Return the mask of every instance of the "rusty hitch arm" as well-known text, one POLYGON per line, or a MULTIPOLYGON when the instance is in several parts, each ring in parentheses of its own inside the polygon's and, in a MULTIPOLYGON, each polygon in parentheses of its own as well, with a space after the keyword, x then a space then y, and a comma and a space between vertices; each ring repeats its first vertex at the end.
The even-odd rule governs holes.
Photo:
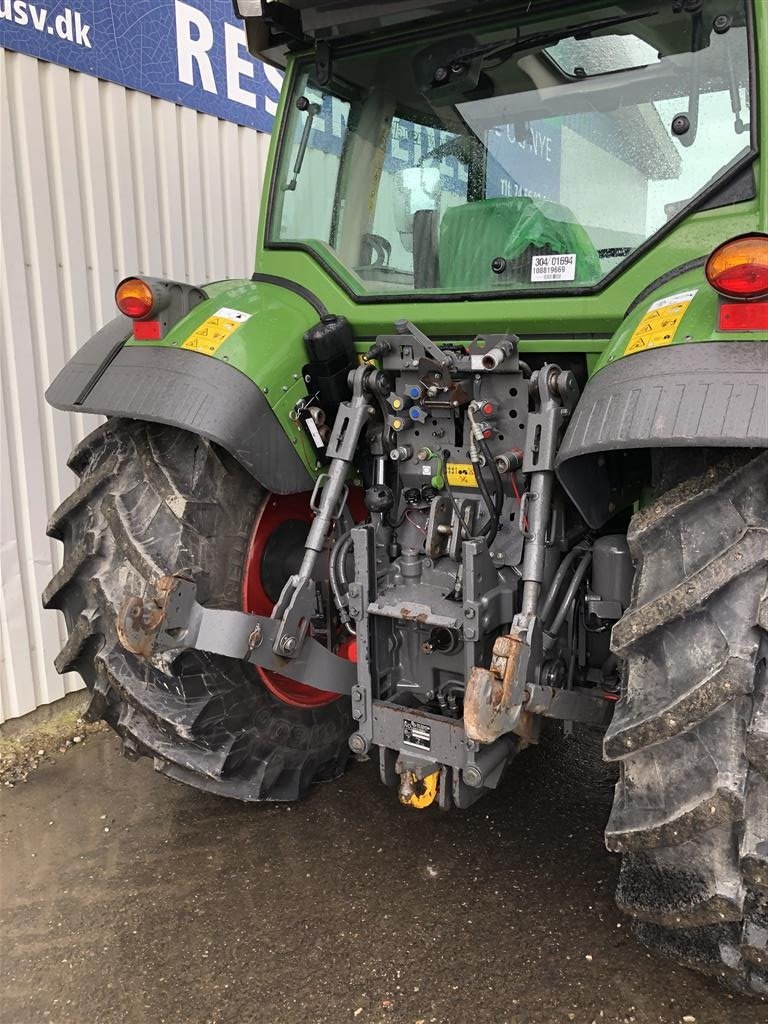
POLYGON ((151 598, 128 596, 117 615, 117 631, 121 644, 130 652, 147 658, 163 652, 194 649, 241 660, 281 674, 310 686, 340 694, 349 694, 357 679, 356 664, 334 654, 308 635, 295 658, 284 658, 274 652, 273 645, 281 624, 279 620, 236 611, 205 608, 196 601, 196 583, 179 577, 168 576, 160 579, 151 598))
POLYGON ((469 738, 484 744, 492 743, 505 733, 515 733, 526 745, 538 742, 541 718, 553 718, 576 721, 601 727, 607 726, 613 711, 612 704, 599 693, 582 688, 568 689, 536 684, 542 653, 542 638, 538 621, 534 618, 526 629, 513 626, 510 634, 498 637, 494 645, 490 668, 475 667, 470 676, 465 694, 464 713, 465 730, 469 738))

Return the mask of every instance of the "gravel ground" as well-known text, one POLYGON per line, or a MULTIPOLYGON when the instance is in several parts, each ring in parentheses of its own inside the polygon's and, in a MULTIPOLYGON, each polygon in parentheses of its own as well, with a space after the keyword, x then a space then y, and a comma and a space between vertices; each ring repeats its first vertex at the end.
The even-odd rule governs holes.
POLYGON ((48 718, 29 724, 23 720, 13 720, 4 724, 0 737, 0 784, 7 787, 26 782, 31 774, 42 764, 55 764, 58 758, 67 753, 76 745, 87 741, 89 736, 109 729, 104 722, 86 723, 81 716, 87 701, 72 693, 73 701, 64 701, 68 705, 65 710, 56 711, 48 718))
POLYGON ((120 758, 116 738, 102 732, 2 794, 2 1019, 3 1023, 258 1024, 552 1024, 766 1024, 768 1007, 731 997, 711 981, 650 955, 635 944, 612 900, 619 860, 605 851, 601 837, 611 795, 604 782, 550 745, 522 755, 503 788, 467 812, 407 811, 378 782, 375 762, 356 764, 342 780, 319 787, 300 805, 245 806, 204 795, 157 776, 146 759, 134 765, 120 758))

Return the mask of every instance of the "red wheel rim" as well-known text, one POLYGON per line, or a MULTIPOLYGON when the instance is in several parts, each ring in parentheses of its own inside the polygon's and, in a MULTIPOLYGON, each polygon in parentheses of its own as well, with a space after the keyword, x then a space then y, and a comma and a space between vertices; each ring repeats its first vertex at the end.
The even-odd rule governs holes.
MULTIPOLYGON (((270 582, 264 578, 263 570, 270 540, 274 541, 277 530, 285 530, 287 524, 306 524, 308 529, 313 517, 309 505, 311 494, 307 493, 285 495, 269 494, 257 514, 245 562, 242 589, 242 609, 248 613, 268 616, 272 613, 275 601, 274 584, 270 596, 270 582)), ((304 709, 322 707, 340 698, 339 694, 308 686, 277 673, 257 667, 262 682, 276 698, 289 705, 304 709)), ((345 657, 350 657, 351 649, 346 643, 339 646, 339 653, 345 657)))

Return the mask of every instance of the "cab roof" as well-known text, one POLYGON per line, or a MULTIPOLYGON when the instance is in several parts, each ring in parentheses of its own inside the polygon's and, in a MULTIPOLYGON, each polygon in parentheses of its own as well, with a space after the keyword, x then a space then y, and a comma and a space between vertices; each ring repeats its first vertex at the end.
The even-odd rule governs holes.
MULTIPOLYGON (((249 50, 253 55, 266 62, 281 67, 285 66, 288 52, 312 47, 321 42, 362 40, 401 29, 416 29, 454 18, 499 13, 508 17, 518 7, 527 14, 553 9, 551 0, 519 0, 511 3, 493 0, 385 0, 373 4, 364 0, 265 0, 234 0, 235 12, 245 21, 249 50)), ((583 0, 561 0, 557 7, 561 13, 571 7, 589 7, 583 0)))

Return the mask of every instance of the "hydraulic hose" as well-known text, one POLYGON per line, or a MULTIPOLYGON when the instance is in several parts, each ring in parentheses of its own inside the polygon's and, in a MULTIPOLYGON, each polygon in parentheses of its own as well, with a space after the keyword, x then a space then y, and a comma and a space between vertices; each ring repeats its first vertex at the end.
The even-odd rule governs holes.
POLYGON ((348 583, 344 566, 346 555, 352 542, 351 528, 341 536, 332 549, 329 564, 329 580, 334 600, 342 622, 348 633, 356 636, 356 632, 351 625, 345 603, 344 589, 348 583))
POLYGON ((560 606, 549 628, 545 630, 543 641, 545 649, 549 649, 553 646, 570 606, 583 582, 592 560, 592 553, 588 550, 577 567, 566 591, 560 606))
POLYGON ((458 526, 464 540, 470 540, 474 539, 463 518, 459 506, 452 488, 446 477, 445 482, 445 488, 454 511, 457 517, 458 526))
POLYGON ((585 549, 581 547, 574 547, 566 555, 559 566, 550 586, 545 598, 538 611, 538 617, 544 627, 551 611, 560 588, 570 567, 578 556, 584 553, 585 549))
POLYGON ((489 550, 498 532, 500 517, 504 501, 503 489, 500 475, 475 417, 477 405, 474 401, 469 405, 467 413, 471 427, 471 438, 470 457, 476 471, 477 484, 489 512, 489 522, 480 531, 480 536, 485 538, 489 550), (482 476, 482 460, 490 467, 494 482, 495 492, 495 497, 492 497, 486 481, 482 476))
POLYGON ((489 513, 489 521, 481 530, 479 535, 485 538, 489 550, 498 532, 498 521, 499 515, 496 509, 494 500, 491 495, 486 482, 482 475, 480 463, 476 463, 476 477, 478 485, 489 513))
POLYGON ((478 442, 478 446, 486 461, 486 463, 490 468, 494 483, 495 491, 495 506, 498 518, 502 512, 504 499, 503 486, 500 474, 494 458, 492 456, 486 440, 484 439, 478 442))
POLYGON ((347 554, 352 544, 351 532, 349 530, 342 539, 335 560, 335 568, 337 572, 337 577, 342 587, 348 586, 349 581, 347 577, 345 563, 347 554))

